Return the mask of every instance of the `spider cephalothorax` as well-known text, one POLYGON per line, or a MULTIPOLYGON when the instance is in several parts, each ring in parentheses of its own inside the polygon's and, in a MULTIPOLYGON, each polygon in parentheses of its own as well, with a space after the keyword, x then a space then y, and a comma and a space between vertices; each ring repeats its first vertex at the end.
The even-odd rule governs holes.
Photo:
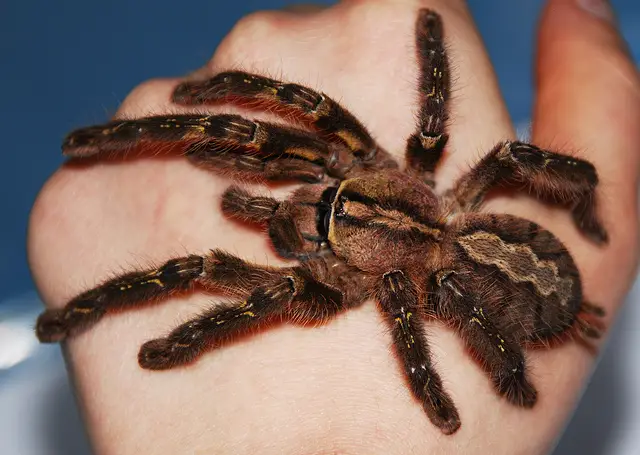
POLYGON ((488 190, 500 184, 528 189, 544 201, 569 205, 580 231, 601 244, 608 240, 595 210, 596 171, 590 163, 519 142, 501 142, 444 196, 433 189, 433 175, 448 138, 445 131, 449 78, 440 17, 430 10, 420 10, 415 30, 420 73, 421 107, 417 132, 408 139, 406 153, 407 168, 403 173, 357 119, 328 96, 305 87, 241 72, 224 72, 208 80, 183 82, 174 92, 173 101, 187 106, 239 102, 275 110, 299 121, 294 128, 228 115, 177 115, 118 121, 70 133, 63 146, 66 156, 109 156, 136 144, 168 142, 183 146, 184 154, 195 163, 240 176, 276 180, 307 181, 285 201, 255 195, 235 185, 225 192, 221 205, 225 214, 265 226, 279 255, 299 260, 296 266, 277 268, 254 265, 220 250, 170 260, 158 268, 124 274, 79 295, 60 310, 48 310, 38 319, 37 334, 42 342, 60 341, 90 327, 107 313, 168 296, 197 284, 240 298, 234 305, 218 305, 181 325, 165 337, 144 343, 138 357, 142 368, 165 369, 189 363, 205 352, 277 319, 318 324, 370 298, 376 300, 392 333, 394 346, 413 393, 433 423, 449 435, 460 427, 460 417, 432 362, 427 338, 421 326, 425 318, 437 318, 456 330, 490 378, 496 391, 516 406, 531 407, 536 403, 536 390, 529 380, 523 353, 525 346, 543 345, 572 333, 583 340, 601 336, 603 309, 584 301, 579 273, 570 254, 553 234, 532 222, 511 215, 477 213, 488 190))

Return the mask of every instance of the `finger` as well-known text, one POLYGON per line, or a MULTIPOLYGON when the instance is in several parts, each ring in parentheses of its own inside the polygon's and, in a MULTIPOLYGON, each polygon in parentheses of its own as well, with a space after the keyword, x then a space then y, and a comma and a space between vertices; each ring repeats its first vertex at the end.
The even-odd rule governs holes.
POLYGON ((452 91, 450 105, 450 141, 439 177, 440 182, 451 181, 498 141, 513 137, 513 130, 484 45, 465 2, 438 0, 407 2, 380 1, 347 1, 313 14, 302 16, 278 13, 261 13, 244 18, 221 44, 205 70, 212 73, 231 68, 239 68, 306 85, 323 92, 340 102, 360 119, 386 149, 391 151, 402 161, 406 138, 414 132, 418 105, 417 87, 418 67, 413 35, 418 9, 422 7, 434 9, 442 16, 445 30, 445 42, 451 62, 452 91), (332 36, 332 41, 318 45, 321 36, 332 36), (268 46, 257 44, 267 42, 268 46))
POLYGON ((606 288, 607 301, 621 300, 634 269, 637 237, 637 194, 640 154, 637 150, 640 142, 640 85, 636 68, 630 58, 623 40, 616 29, 613 13, 607 2, 592 0, 550 0, 544 12, 539 33, 539 47, 537 65, 537 100, 534 114, 533 139, 539 145, 574 153, 593 162, 598 170, 600 181, 598 192, 599 213, 609 231, 611 242, 606 249, 596 249, 591 246, 576 246, 576 256, 595 266, 586 271, 585 282, 596 284, 593 292, 602 294, 606 288))
POLYGON ((583 151, 586 157, 597 165, 605 182, 613 176, 624 182, 626 194, 635 193, 640 161, 640 154, 636 152, 640 131, 637 127, 640 116, 640 88, 637 70, 627 51, 625 43, 616 29, 612 11, 605 0, 551 0, 545 11, 539 37, 539 51, 537 68, 538 96, 534 120, 534 136, 539 141, 563 143, 583 151), (597 10, 581 8, 581 4, 590 5, 601 5, 597 10))

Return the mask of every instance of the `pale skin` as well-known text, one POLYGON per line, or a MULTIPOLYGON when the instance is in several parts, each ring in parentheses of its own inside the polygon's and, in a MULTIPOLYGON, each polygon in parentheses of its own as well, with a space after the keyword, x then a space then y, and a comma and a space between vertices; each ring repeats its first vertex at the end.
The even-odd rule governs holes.
MULTIPOLYGON (((439 371, 460 412, 463 427, 453 436, 444 436, 432 425, 410 393, 390 346, 391 340, 372 302, 319 328, 277 327, 204 356, 192 366, 161 372, 143 371, 136 362, 140 344, 166 334, 176 324, 217 301, 215 296, 197 294, 103 319, 95 328, 65 343, 68 359, 96 454, 250 453, 271 454, 540 454, 548 452, 564 426, 595 357, 573 342, 552 350, 529 352, 528 359, 540 400, 532 411, 517 409, 499 397, 453 333, 435 324, 428 331, 439 371)), ((413 27, 418 7, 431 7, 443 16, 454 73, 449 152, 438 173, 438 188, 445 188, 496 142, 515 137, 488 58, 464 2, 458 0, 350 1, 321 11, 257 13, 240 21, 201 71, 204 75, 234 67, 306 84, 330 94, 357 115, 383 145, 401 160, 406 137, 414 130, 417 67, 413 49, 413 27)), ((599 210, 612 239, 607 247, 597 247, 579 235, 566 211, 545 207, 526 196, 494 198, 486 208, 525 216, 551 230, 567 245, 579 265, 588 299, 608 309, 610 325, 634 278, 638 256, 638 176, 640 168, 640 81, 613 24, 579 9, 576 0, 549 0, 541 23, 537 64, 537 89, 532 142, 593 161, 600 173, 599 210)), ((83 167, 63 167, 46 183, 33 209, 29 233, 29 257, 36 283, 48 308, 59 308, 78 293, 127 268, 153 264, 187 252, 201 253, 217 246, 260 263, 280 263, 261 234, 221 217, 218 198, 231 181, 176 159, 139 160, 83 167)), ((117 117, 134 117, 178 111, 168 100, 178 80, 149 80, 133 91, 120 107, 117 117)), ((283 196, 291 187, 280 187, 272 193, 283 196)))

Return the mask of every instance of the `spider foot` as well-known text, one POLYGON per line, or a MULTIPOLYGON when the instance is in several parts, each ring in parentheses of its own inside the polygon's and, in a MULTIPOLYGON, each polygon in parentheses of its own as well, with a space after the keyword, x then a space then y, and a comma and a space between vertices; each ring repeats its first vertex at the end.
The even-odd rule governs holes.
POLYGON ((585 315, 584 316, 580 316, 577 318, 579 335, 583 337, 587 342, 587 339, 599 339, 603 336, 605 329, 604 324, 599 320, 593 317, 585 315))
POLYGON ((600 222, 595 211, 595 205, 592 198, 583 198, 574 206, 572 214, 575 222, 577 226, 589 239, 598 244, 607 244, 609 239, 607 231, 600 222))
POLYGON ((580 310, 582 313, 589 314, 596 316, 601 318, 606 316, 606 311, 601 307, 597 305, 592 304, 588 302, 582 302, 580 310))
POLYGON ((499 378, 496 382, 496 388, 502 396, 503 396, 511 403, 517 406, 527 408, 531 408, 537 403, 537 392, 534 386, 525 378, 524 370, 520 368, 516 368, 512 373, 504 377, 499 378))
POLYGON ((40 342, 45 343, 53 343, 62 341, 72 334, 80 332, 96 323, 107 311, 103 308, 96 306, 90 298, 84 299, 82 294, 81 296, 69 303, 64 309, 56 310, 48 310, 42 313, 38 318, 36 324, 36 333, 40 342))
POLYGON ((599 306, 586 302, 582 302, 576 321, 577 334, 584 342, 588 344, 590 340, 596 339, 600 339, 603 335, 606 329, 606 327, 602 319, 606 314, 605 310, 599 306))
POLYGON ((153 370, 161 370, 170 368, 175 362, 171 362, 171 344, 165 339, 157 339, 146 342, 141 347, 138 356, 139 365, 143 368, 153 370))
POLYGON ((424 395, 423 407, 427 415, 433 424, 437 426, 446 436, 454 433, 461 427, 461 421, 455 405, 450 397, 444 391, 439 380, 432 378, 425 384, 423 389, 424 395))
POLYGON ((64 310, 47 310, 38 317, 36 324, 36 333, 40 342, 45 343, 54 343, 59 342, 66 338, 67 334, 67 325, 63 322, 64 310))
POLYGON ((163 370, 170 369, 176 366, 190 363, 198 357, 200 350, 197 345, 176 343, 166 338, 159 338, 144 343, 141 347, 138 356, 138 363, 142 368, 152 370, 163 370))

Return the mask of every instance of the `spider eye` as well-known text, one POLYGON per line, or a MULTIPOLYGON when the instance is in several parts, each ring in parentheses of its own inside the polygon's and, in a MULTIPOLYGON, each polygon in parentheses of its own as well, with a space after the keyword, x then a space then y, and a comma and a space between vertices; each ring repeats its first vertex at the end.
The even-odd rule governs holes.
POLYGON ((316 224, 316 228, 318 233, 323 239, 328 240, 328 235, 329 227, 331 219, 332 205, 337 194, 338 188, 336 187, 327 187, 323 192, 317 205, 316 224))
POLYGON ((331 206, 323 203, 320 203, 317 208, 317 219, 316 226, 319 236, 326 240, 328 237, 329 228, 331 217, 331 206))
POLYGON ((324 227, 324 237, 328 237, 329 228, 331 219, 331 210, 328 210, 324 215, 324 221, 323 219, 324 227))
POLYGON ((337 187, 327 187, 323 192, 321 196, 321 203, 325 204, 330 206, 333 202, 336 196, 338 189, 337 187))

